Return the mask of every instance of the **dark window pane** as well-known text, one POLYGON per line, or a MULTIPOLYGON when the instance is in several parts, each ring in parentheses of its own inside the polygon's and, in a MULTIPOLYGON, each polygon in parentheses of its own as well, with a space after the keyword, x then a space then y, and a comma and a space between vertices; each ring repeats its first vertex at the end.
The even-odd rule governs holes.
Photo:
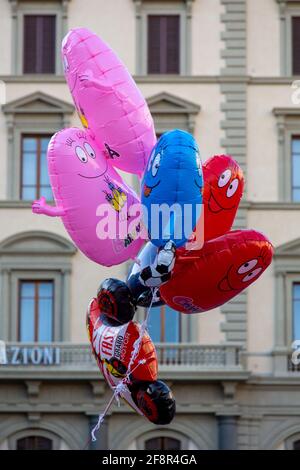
POLYGON ((293 286, 293 340, 300 340, 300 283, 294 283, 293 286))
POLYGON ((148 73, 166 73, 179 74, 179 58, 180 26, 179 15, 148 15, 148 73))
POLYGON ((23 140, 23 152, 36 152, 37 150, 37 142, 35 138, 31 137, 24 137, 23 140))
POLYGON ((151 313, 148 326, 149 332, 151 338, 154 343, 157 343, 161 341, 161 307, 155 307, 151 309, 151 313))
POLYGON ((30 342, 34 341, 35 331, 34 332, 35 326, 35 303, 34 298, 32 299, 25 298, 21 300, 20 307, 20 341, 25 342, 30 342))
POLYGON ((22 176, 23 185, 26 186, 30 185, 33 186, 35 185, 37 177, 37 155, 38 154, 34 153, 27 152, 23 154, 22 176))
POLYGON ((48 174, 47 156, 45 152, 42 152, 40 156, 40 185, 46 186, 50 186, 49 173, 48 174))
POLYGON ((52 329, 53 309, 53 303, 52 299, 39 299, 38 308, 39 312, 38 325, 38 342, 51 342, 53 335, 52 329))
POLYGON ((292 20, 292 60, 293 64, 292 69, 293 75, 300 75, 300 17, 293 17, 292 20))
POLYGON ((292 161, 292 200, 296 202, 300 202, 300 137, 295 135, 292 139, 291 147, 292 151, 291 159, 292 161))
POLYGON ((55 73, 55 51, 56 19, 55 15, 24 15, 24 41, 23 45, 24 49, 23 58, 23 69, 24 73, 55 73))
POLYGON ((44 437, 38 436, 28 436, 17 441, 17 450, 52 450, 52 440, 44 437))
POLYGON ((161 52, 160 48, 161 44, 160 33, 160 21, 161 17, 157 16, 149 16, 148 19, 148 73, 155 73, 153 74, 163 73, 161 70, 161 52))
POLYGON ((41 152, 43 152, 47 153, 48 146, 49 142, 49 137, 42 137, 41 140, 41 152))
POLYGON ((36 187, 29 187, 23 186, 22 191, 22 192, 21 196, 22 200, 31 201, 37 198, 37 194, 36 187))
POLYGON ((180 313, 174 310, 167 306, 158 307, 152 308, 149 323, 149 333, 154 343, 160 342, 164 342, 175 343, 180 341, 180 324, 181 318, 180 313))
POLYGON ((166 342, 175 343, 180 341, 180 318, 181 314, 178 312, 172 309, 168 306, 165 306, 165 340, 166 342))
POLYGON ((181 448, 181 442, 177 439, 172 438, 168 437, 157 437, 159 438, 148 439, 145 443, 145 450, 180 450, 181 448))
POLYGON ((293 445, 293 450, 300 450, 300 440, 298 440, 294 442, 293 445))
POLYGON ((167 59, 166 57, 167 64, 167 68, 166 73, 179 74, 179 16, 168 16, 167 19, 167 37, 166 41, 167 51, 167 59))

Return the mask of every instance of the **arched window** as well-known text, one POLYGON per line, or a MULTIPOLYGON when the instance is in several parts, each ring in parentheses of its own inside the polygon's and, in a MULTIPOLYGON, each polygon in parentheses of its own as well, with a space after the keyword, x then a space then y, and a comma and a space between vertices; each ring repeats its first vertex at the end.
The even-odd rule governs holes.
POLYGON ((19 450, 52 450, 53 448, 53 443, 51 439, 42 436, 38 436, 34 435, 32 436, 28 436, 18 439, 16 443, 16 449, 19 450))
POLYGON ((160 436, 161 437, 156 437, 149 439, 145 441, 145 450, 180 450, 181 448, 181 441, 172 437, 160 436))

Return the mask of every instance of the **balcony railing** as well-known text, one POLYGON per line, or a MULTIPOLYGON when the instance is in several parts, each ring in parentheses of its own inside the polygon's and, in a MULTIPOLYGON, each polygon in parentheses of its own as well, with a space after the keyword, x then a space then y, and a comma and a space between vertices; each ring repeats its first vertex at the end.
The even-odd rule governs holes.
MULTIPOLYGON (((85 344, 63 343, 6 343, 6 364, 0 364, 0 373, 3 378, 8 370, 10 374, 22 371, 54 371, 81 373, 85 374, 98 372, 98 368, 92 354, 90 345, 85 344)), ((244 371, 241 360, 241 346, 228 344, 216 345, 201 345, 193 343, 160 343, 155 345, 159 364, 159 369, 160 373, 182 372, 186 375, 193 372, 209 371, 213 373, 230 371, 235 372, 244 371)))

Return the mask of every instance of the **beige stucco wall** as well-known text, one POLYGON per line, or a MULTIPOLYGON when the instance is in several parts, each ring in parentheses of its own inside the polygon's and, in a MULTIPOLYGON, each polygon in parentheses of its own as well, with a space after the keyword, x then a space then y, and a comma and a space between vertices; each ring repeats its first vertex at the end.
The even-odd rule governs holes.
POLYGON ((222 49, 221 32, 224 28, 220 20, 220 15, 225 9, 219 0, 204 0, 200 1, 195 1, 192 5, 192 49, 191 72, 194 75, 219 75, 222 64, 222 61, 220 57, 220 49, 222 49))
POLYGON ((274 0, 247 0, 247 68, 248 74, 255 76, 279 76, 280 72, 280 27, 279 8, 278 3, 274 0))
POLYGON ((224 316, 221 312, 220 308, 217 308, 201 314, 195 314, 198 315, 198 338, 199 344, 203 345, 210 344, 219 344, 225 341, 225 334, 221 330, 221 325, 225 320, 224 316))
POLYGON ((115 0, 111 1, 103 0, 89 0, 85 2, 81 0, 72 0, 69 6, 68 23, 69 29, 77 27, 85 27, 90 29, 97 34, 111 46, 120 57, 129 69, 131 73, 135 73, 135 46, 135 8, 133 0, 115 0), (125 34, 120 34, 121 31, 125 34))
POLYGON ((0 71, 0 75, 3 75, 11 73, 11 46, 12 30, 11 11, 11 7, 10 3, 6 0, 0 0, 0 38, 1 50, 0 71))
POLYGON ((222 114, 220 110, 221 96, 219 84, 184 83, 150 84, 146 84, 141 84, 140 88, 144 96, 147 98, 161 92, 167 92, 178 97, 192 102, 201 106, 201 110, 196 119, 194 135, 198 143, 203 162, 212 155, 223 152, 220 146, 220 138, 224 135, 220 129, 220 122, 222 118, 222 114))

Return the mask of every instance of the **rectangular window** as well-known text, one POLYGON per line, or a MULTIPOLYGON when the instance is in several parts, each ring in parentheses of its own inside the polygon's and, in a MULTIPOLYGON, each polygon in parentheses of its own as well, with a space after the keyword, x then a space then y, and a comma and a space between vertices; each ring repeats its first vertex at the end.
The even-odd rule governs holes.
POLYGON ((292 71, 293 75, 300 75, 300 16, 297 16, 292 18, 292 71))
POLYGON ((293 302, 293 341, 296 340, 300 340, 300 283, 293 283, 293 298, 292 296, 293 302))
POLYGON ((154 342, 161 342, 176 343, 181 341, 181 330, 180 326, 181 314, 168 306, 166 305, 160 307, 156 307, 152 309, 149 324, 149 332, 150 336, 154 342))
POLYGON ((295 202, 300 202, 300 136, 293 136, 292 139, 292 200, 295 202))
POLYGON ((55 74, 56 43, 56 15, 24 15, 24 29, 23 52, 23 70, 24 74, 55 74))
POLYGON ((179 15, 148 15, 148 73, 153 74, 179 74, 180 64, 180 19, 179 15))
POLYGON ((53 341, 53 321, 54 299, 54 283, 52 280, 46 281, 34 280, 30 281, 21 280, 19 284, 19 341, 24 342, 49 342, 53 341))
POLYGON ((39 135, 35 136, 31 135, 22 135, 21 160, 21 186, 20 197, 24 200, 33 200, 43 196, 48 200, 52 200, 53 198, 49 178, 47 164, 47 149, 50 138, 50 136, 45 136, 39 135))

